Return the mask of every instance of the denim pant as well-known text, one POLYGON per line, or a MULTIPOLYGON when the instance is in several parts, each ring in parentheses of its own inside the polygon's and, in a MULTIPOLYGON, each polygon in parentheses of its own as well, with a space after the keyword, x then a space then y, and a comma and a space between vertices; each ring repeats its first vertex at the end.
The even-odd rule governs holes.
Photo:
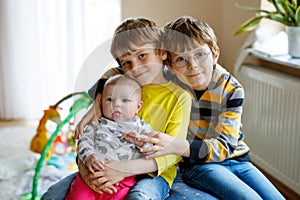
POLYGON ((279 200, 284 198, 279 192, 265 176, 250 162, 242 162, 234 160, 227 160, 220 163, 209 163, 200 165, 196 165, 185 167, 181 169, 183 181, 189 185, 212 194, 224 200, 229 199, 229 200, 236 199, 243 199, 256 200, 260 199, 269 200, 279 200))
POLYGON ((52 185, 43 195, 41 199, 42 200, 64 200, 66 196, 73 181, 75 180, 77 172, 74 173, 64 178, 58 182, 52 185))
POLYGON ((160 176, 153 178, 147 175, 141 175, 143 176, 139 177, 136 183, 132 189, 130 191, 126 198, 126 200, 162 200, 166 199, 169 195, 170 189, 168 183, 161 177, 160 176))
MULTIPOLYGON (((135 200, 157 200, 161 199, 162 200, 168 197, 170 189, 168 184, 163 178, 159 176, 159 177, 152 178, 146 175, 144 176, 143 176, 137 181, 135 185, 131 190, 126 199, 135 200)), ((46 193, 44 193, 41 199, 44 200, 64 200, 67 194, 72 183, 75 179, 76 175, 76 173, 74 173, 54 184, 48 189, 46 193)))

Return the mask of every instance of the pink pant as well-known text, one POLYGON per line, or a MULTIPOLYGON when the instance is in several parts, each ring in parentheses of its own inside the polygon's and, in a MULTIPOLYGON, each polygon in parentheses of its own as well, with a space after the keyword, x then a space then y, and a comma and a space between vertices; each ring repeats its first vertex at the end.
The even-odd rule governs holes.
POLYGON ((95 200, 107 200, 111 199, 116 200, 121 200, 125 199, 126 196, 136 181, 135 182, 134 176, 128 177, 121 181, 118 186, 115 186, 117 190, 117 192, 112 194, 109 194, 104 192, 101 194, 97 193, 88 187, 82 179, 79 173, 76 173, 76 178, 71 185, 70 189, 66 197, 66 200, 80 200, 84 199, 95 200))

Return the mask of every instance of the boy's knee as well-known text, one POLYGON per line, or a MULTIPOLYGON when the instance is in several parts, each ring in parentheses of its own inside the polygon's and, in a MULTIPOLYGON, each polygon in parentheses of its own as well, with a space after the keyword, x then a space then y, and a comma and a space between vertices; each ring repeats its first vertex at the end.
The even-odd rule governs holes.
POLYGON ((126 200, 155 200, 153 199, 150 197, 149 196, 149 195, 143 192, 139 191, 132 191, 134 192, 130 192, 126 197, 126 200))

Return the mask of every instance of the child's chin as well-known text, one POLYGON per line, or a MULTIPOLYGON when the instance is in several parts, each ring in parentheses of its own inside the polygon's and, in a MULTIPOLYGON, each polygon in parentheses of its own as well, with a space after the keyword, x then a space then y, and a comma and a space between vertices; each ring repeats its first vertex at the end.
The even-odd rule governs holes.
POLYGON ((126 121, 126 119, 124 119, 124 117, 120 114, 115 114, 117 115, 113 115, 112 118, 114 121, 126 121))

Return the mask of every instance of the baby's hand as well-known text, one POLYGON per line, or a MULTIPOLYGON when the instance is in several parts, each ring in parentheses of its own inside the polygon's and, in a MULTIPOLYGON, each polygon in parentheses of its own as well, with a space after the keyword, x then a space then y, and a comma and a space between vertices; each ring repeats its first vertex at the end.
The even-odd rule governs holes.
POLYGON ((88 157, 85 162, 86 165, 90 172, 94 173, 96 171, 101 171, 105 169, 104 167, 104 163, 103 163, 97 158, 95 154, 93 154, 89 156, 88 157))
POLYGON ((144 143, 145 142, 141 142, 140 143, 139 138, 143 136, 142 135, 138 135, 137 132, 133 131, 126 131, 128 132, 124 132, 122 136, 123 138, 132 143, 136 145, 138 146, 136 147, 143 147, 144 143))

